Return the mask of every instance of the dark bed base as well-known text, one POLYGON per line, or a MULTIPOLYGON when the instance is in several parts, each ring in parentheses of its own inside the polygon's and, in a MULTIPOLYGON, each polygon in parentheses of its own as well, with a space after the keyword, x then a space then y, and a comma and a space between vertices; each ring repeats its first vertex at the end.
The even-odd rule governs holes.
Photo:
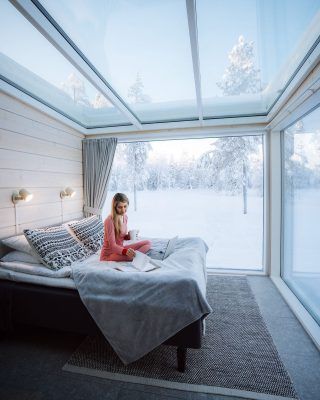
MULTIPOLYGON (((89 335, 93 335, 100 331, 81 300, 79 295, 76 290, 43 286, 32 284, 0 280, 0 331, 9 331, 17 328, 21 325, 29 325, 89 335)), ((201 347, 202 329, 202 322, 201 319, 189 325, 163 343, 167 345, 177 346, 177 357, 178 371, 185 372, 186 362, 187 348, 199 349, 201 347)))

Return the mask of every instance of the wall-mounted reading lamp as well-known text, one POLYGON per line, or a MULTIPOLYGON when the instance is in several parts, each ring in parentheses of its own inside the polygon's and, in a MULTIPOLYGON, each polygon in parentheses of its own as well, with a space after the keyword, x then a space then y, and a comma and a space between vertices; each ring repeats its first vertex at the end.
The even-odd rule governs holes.
POLYGON ((18 193, 18 191, 14 191, 12 195, 12 202, 15 204, 19 202, 20 201, 24 201, 28 202, 29 201, 33 198, 33 194, 32 194, 25 189, 21 189, 18 193))
POLYGON ((73 196, 77 193, 70 187, 67 187, 66 189, 60 192, 60 196, 62 200, 63 198, 67 197, 71 197, 69 198, 75 197, 73 196))

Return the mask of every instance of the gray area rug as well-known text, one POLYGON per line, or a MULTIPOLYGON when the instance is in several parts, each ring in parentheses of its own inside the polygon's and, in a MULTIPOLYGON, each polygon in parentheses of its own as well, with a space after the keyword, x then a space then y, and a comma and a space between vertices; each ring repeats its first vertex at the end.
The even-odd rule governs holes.
POLYGON ((251 289, 245 277, 208 276, 207 297, 213 311, 206 321, 206 334, 201 349, 197 350, 188 349, 187 364, 187 369, 185 373, 179 373, 176 369, 176 348, 169 346, 160 346, 139 360, 127 366, 123 365, 110 346, 103 337, 87 337, 63 368, 65 371, 81 373, 105 378, 190 391, 220 394, 255 399, 271 399, 298 398, 290 378, 278 354, 272 339, 263 320, 251 289))

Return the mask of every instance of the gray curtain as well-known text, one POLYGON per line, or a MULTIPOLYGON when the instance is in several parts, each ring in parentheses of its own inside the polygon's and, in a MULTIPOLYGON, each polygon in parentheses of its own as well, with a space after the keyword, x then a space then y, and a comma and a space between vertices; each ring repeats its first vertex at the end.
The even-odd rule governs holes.
POLYGON ((92 215, 101 215, 102 208, 106 199, 107 193, 107 186, 113 161, 118 139, 114 138, 103 138, 101 139, 87 139, 83 140, 83 151, 84 185, 84 214, 87 218, 92 215))

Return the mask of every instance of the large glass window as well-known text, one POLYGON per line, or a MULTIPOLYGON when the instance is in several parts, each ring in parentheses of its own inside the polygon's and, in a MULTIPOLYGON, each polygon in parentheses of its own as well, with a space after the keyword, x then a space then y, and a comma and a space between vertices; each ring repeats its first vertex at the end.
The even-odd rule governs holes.
POLYGON ((282 245, 282 262, 281 271, 282 277, 288 285, 308 310, 318 323, 320 323, 320 244, 319 240, 320 214, 320 108, 306 116, 284 131, 282 137, 283 176, 282 193, 283 232, 282 245))
POLYGON ((104 218, 110 211, 111 199, 115 192, 125 192, 129 197, 130 201, 129 214, 129 227, 139 229, 142 237, 158 237, 167 238, 177 235, 181 237, 196 236, 203 238, 209 246, 207 257, 207 266, 217 268, 247 269, 262 270, 263 246, 263 139, 261 135, 214 138, 126 143, 118 144, 110 180, 108 195, 103 213, 104 218))

